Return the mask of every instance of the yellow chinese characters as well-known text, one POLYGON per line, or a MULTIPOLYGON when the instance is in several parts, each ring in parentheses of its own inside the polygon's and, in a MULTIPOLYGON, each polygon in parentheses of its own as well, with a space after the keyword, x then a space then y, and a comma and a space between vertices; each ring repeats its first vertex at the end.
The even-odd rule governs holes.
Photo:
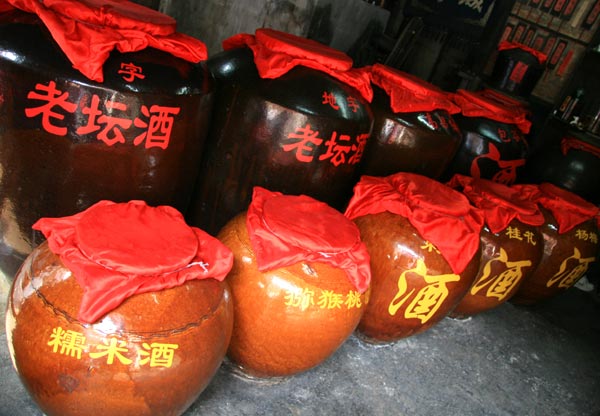
POLYGON ((535 246, 537 243, 534 238, 534 233, 530 231, 526 231, 522 234, 521 231, 518 227, 512 227, 510 226, 506 228, 505 234, 511 239, 516 239, 520 241, 524 240, 529 244, 535 246))
POLYGON ((53 329, 48 345, 53 347, 53 352, 68 355, 74 358, 81 359, 81 355, 85 347, 85 336, 81 333, 70 330, 64 330, 61 326, 53 329))
POLYGON ((595 261, 595 257, 582 258, 579 250, 575 246, 573 255, 565 259, 561 264, 558 272, 551 277, 546 284, 547 287, 551 287, 558 282, 558 287, 565 288, 569 288, 582 276, 586 273, 590 264, 595 261))
POLYGON ((405 271, 401 274, 398 280, 398 291, 387 308, 390 315, 394 316, 402 305, 412 297, 412 300, 404 312, 404 317, 408 319, 414 318, 421 320, 421 323, 426 323, 430 318, 434 316, 449 294, 446 284, 450 282, 455 282, 460 280, 460 276, 456 274, 448 274, 433 276, 427 274, 427 267, 422 259, 418 259, 416 267, 405 271), (422 287, 416 295, 412 296, 415 291, 414 288, 407 293, 408 288, 406 276, 411 272, 421 277, 428 284, 422 287))
POLYGON ((107 365, 112 365, 118 362, 123 365, 129 365, 133 363, 135 358, 139 358, 139 364, 144 365, 148 364, 151 367, 172 367, 175 351, 179 348, 178 344, 158 343, 142 343, 142 348, 132 348, 132 346, 128 346, 126 342, 115 337, 104 339, 98 344, 87 344, 85 334, 71 330, 66 330, 61 327, 57 327, 52 329, 47 345, 52 347, 52 352, 78 359, 82 359, 82 354, 87 353, 89 358, 97 360, 103 360, 107 365), (130 351, 137 351, 137 357, 135 352, 130 351))
POLYGON ((531 260, 513 261, 508 261, 508 255, 504 249, 500 248, 498 256, 489 260, 484 266, 482 275, 470 290, 470 294, 474 295, 487 286, 486 297, 494 297, 500 300, 504 299, 517 284, 519 283, 523 276, 523 268, 532 266, 531 260), (493 274, 491 273, 493 263, 499 263, 503 265, 501 273, 493 274))
POLYGON ((576 232, 576 237, 581 240, 590 242, 596 244, 598 243, 598 237, 596 233, 594 232, 590 232, 586 230, 582 229, 577 229, 576 232))
POLYGON ((344 307, 348 309, 355 308, 362 308, 361 294, 356 291, 350 291, 346 294, 335 292, 331 290, 321 290, 317 295, 313 289, 302 288, 302 290, 297 291, 287 290, 284 297, 285 305, 295 308, 299 308, 303 311, 311 306, 315 306, 321 309, 340 309, 344 307))
POLYGON ((153 344, 143 343, 143 350, 139 352, 140 357, 145 357, 140 360, 140 365, 144 365, 148 364, 152 367, 165 367, 170 368, 172 365, 175 351, 178 347, 178 344, 151 343, 153 344))

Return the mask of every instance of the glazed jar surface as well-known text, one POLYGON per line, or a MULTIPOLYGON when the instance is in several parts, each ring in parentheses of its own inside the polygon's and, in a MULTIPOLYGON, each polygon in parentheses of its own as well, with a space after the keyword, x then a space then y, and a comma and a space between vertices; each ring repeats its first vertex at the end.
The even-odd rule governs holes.
POLYGON ((600 204, 600 186, 597 179, 600 175, 600 138, 594 135, 565 130, 565 126, 556 120, 551 120, 549 125, 554 126, 552 136, 559 134, 558 138, 544 138, 546 145, 529 158, 525 172, 525 180, 532 183, 549 182, 557 186, 568 190, 597 205, 600 204))
POLYGON ((198 172, 200 158, 212 108, 214 83, 205 66, 188 62, 161 51, 150 48, 131 53, 113 52, 103 66, 104 79, 103 83, 92 81, 74 69, 36 16, 16 10, 0 15, 0 209, 3 213, 0 223, 0 268, 11 277, 29 252, 42 241, 41 234, 31 232, 31 225, 40 217, 71 215, 102 199, 121 201, 140 199, 154 205, 171 205, 182 211, 187 208, 198 172))
POLYGON ((454 117, 463 135, 463 141, 448 169, 445 176, 450 177, 454 174, 461 174, 477 178, 481 178, 508 185, 513 184, 521 174, 526 162, 528 147, 525 137, 516 125, 497 121, 482 117, 467 117, 463 115, 455 115, 454 117))
POLYGON ((598 229, 595 220, 591 219, 579 224, 569 231, 561 234, 558 231, 557 221, 547 209, 541 208, 545 218, 546 222, 540 229, 543 235, 544 249, 542 257, 538 266, 531 275, 524 280, 516 294, 511 299, 512 303, 525 305, 534 304, 562 293, 574 285, 587 271, 591 263, 595 262, 598 251, 598 229))
POLYGON ((543 254, 544 242, 543 237, 538 227, 532 226, 513 218, 506 229, 494 234, 486 225, 481 231, 481 252, 479 270, 472 286, 451 313, 451 317, 466 317, 489 310, 499 306, 510 299, 518 290, 522 282, 530 276, 537 267, 543 254))
POLYGON ((545 66, 539 62, 538 58, 526 50, 517 48, 507 49, 499 51, 490 79, 490 82, 493 87, 505 92, 523 97, 528 97, 531 93, 545 70, 545 66))
POLYGON ((310 369, 322 363, 334 353, 353 332, 358 324, 368 300, 368 291, 360 295, 349 281, 345 271, 324 263, 302 261, 292 265, 262 272, 257 269, 257 261, 251 245, 246 226, 245 214, 239 214, 224 227, 217 237, 234 253, 234 266, 226 279, 231 287, 234 309, 234 329, 228 353, 229 359, 247 376, 264 378, 290 376, 310 369))
POLYGON ((387 212, 361 216, 354 219, 361 232, 361 237, 368 249, 371 259, 372 278, 370 299, 358 327, 359 334, 368 342, 377 343, 392 342, 427 330, 448 315, 467 292, 475 279, 479 264, 479 253, 474 256, 462 273, 455 274, 448 263, 431 243, 422 238, 405 217, 387 212))
POLYGON ((436 179, 441 177, 452 160, 462 141, 462 136, 451 114, 442 109, 432 111, 395 113, 391 110, 388 96, 382 93, 381 89, 374 88, 374 100, 371 104, 374 116, 373 132, 369 140, 360 168, 361 174, 375 176, 386 176, 399 172, 412 172, 436 179))
POLYGON ((230 339, 233 323, 233 306, 227 284, 214 279, 190 280, 175 288, 135 295, 93 324, 83 323, 76 318, 83 291, 71 273, 44 242, 27 259, 14 280, 9 299, 6 317, 6 330, 12 360, 22 382, 34 400, 46 415, 180 415, 195 401, 211 380, 222 362, 230 339))
POLYGON ((211 57, 207 63, 219 84, 212 124, 203 156, 201 171, 188 221, 214 235, 233 217, 246 209, 250 201, 253 187, 260 186, 289 195, 307 195, 342 210, 352 194, 352 187, 358 179, 357 169, 372 128, 372 113, 368 103, 356 90, 326 74, 306 67, 298 66, 276 79, 260 78, 253 61, 252 52, 246 48, 236 48, 211 57))

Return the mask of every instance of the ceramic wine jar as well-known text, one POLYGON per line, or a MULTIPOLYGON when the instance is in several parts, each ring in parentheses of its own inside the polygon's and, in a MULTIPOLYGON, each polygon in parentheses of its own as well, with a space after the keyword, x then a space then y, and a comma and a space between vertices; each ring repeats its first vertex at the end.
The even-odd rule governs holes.
POLYGON ((202 147, 212 109, 214 83, 205 66, 194 63, 206 59, 204 43, 175 32, 175 23, 172 18, 131 2, 106 0, 99 3, 88 0, 59 2, 24 0, 17 2, 20 8, 0 13, 0 138, 0 232, 0 269, 12 277, 28 253, 43 240, 40 234, 31 230, 32 225, 39 217, 72 215, 103 199, 118 201, 140 199, 155 205, 171 205, 183 212, 187 208, 198 171, 202 147), (94 44, 96 48, 80 48, 80 44, 94 44))
POLYGON ((543 237, 539 228, 545 221, 538 206, 513 188, 487 180, 456 175, 450 183, 452 187, 462 192, 474 206, 478 208, 484 217, 484 226, 481 233, 481 251, 479 271, 472 286, 452 312, 452 317, 468 317, 495 308, 507 301, 516 293, 522 281, 528 278, 538 266, 543 253, 544 245, 543 237))
POLYGON ((553 137, 544 136, 544 145, 528 159, 525 175, 527 182, 536 183, 548 182, 574 193, 586 200, 596 205, 600 205, 600 183, 598 179, 600 175, 600 138, 596 135, 589 134, 566 127, 564 123, 556 119, 549 119, 548 126, 552 129, 550 133, 553 137))
POLYGON ((530 130, 531 124, 528 119, 528 111, 523 107, 510 104, 508 98, 500 98, 498 94, 488 94, 483 91, 474 92, 463 90, 459 90, 452 96, 454 101, 461 109, 461 113, 453 116, 462 133, 463 137, 461 145, 445 174, 445 178, 451 178, 455 173, 476 178, 481 178, 508 185, 515 183, 525 165, 528 152, 528 146, 525 136, 530 130))
POLYGON ((544 252, 539 265, 533 273, 525 279, 511 301, 516 304, 527 305, 536 303, 560 294, 574 285, 587 271, 591 263, 596 261, 598 253, 598 220, 600 216, 600 208, 592 204, 571 192, 548 183, 543 183, 539 185, 513 185, 521 192, 539 205, 546 221, 541 227, 544 243, 544 252))
POLYGON ((118 204, 103 201, 72 217, 41 219, 35 226, 49 238, 29 255, 13 282, 6 315, 6 328, 11 358, 23 384, 43 412, 48 416, 93 415, 180 415, 195 401, 211 380, 225 356, 233 325, 233 307, 228 285, 223 281, 232 264, 232 254, 226 247, 205 232, 187 226, 178 211, 166 206, 151 208, 141 202, 118 204))
POLYGON ((228 353, 229 360, 244 374, 251 377, 266 378, 289 376, 311 369, 329 358, 355 330, 367 304, 370 277, 369 258, 356 226, 337 211, 325 204, 306 196, 290 196, 256 187, 248 211, 235 217, 219 233, 218 237, 234 254, 234 265, 227 279, 231 287, 234 306, 234 329, 228 353))
POLYGON ((374 96, 371 105, 374 117, 373 132, 367 146, 360 169, 362 174, 374 176, 386 176, 399 172, 412 172, 436 179, 441 177, 461 144, 462 137, 452 115, 461 111, 449 98, 447 94, 433 85, 414 76, 381 64, 374 64, 370 70, 371 80, 374 87, 374 96))
POLYGON ((547 56, 543 53, 531 47, 516 42, 502 41, 498 47, 498 54, 489 81, 491 86, 503 92, 521 97, 528 97, 531 93, 545 70, 545 64, 547 60, 547 56))
POLYGON ((355 188, 355 193, 349 204, 345 215, 354 221, 360 230, 362 239, 369 251, 372 276, 370 299, 358 327, 359 335, 368 342, 377 343, 392 342, 427 330, 449 314, 470 288, 475 279, 479 264, 480 233, 483 223, 480 213, 472 206, 463 194, 437 181, 413 173, 399 173, 386 177, 363 176, 355 188))
POLYGON ((373 118, 369 104, 372 94, 367 72, 352 69, 352 61, 346 54, 311 40, 269 29, 258 29, 255 35, 243 34, 233 36, 224 42, 225 51, 211 57, 208 62, 209 68, 218 82, 215 110, 201 168, 203 173, 198 182, 193 205, 188 217, 190 223, 215 234, 233 217, 246 209, 251 199, 253 186, 260 186, 286 194, 304 194, 324 202, 342 211, 352 194, 352 187, 358 179, 357 169, 371 131, 373 118))

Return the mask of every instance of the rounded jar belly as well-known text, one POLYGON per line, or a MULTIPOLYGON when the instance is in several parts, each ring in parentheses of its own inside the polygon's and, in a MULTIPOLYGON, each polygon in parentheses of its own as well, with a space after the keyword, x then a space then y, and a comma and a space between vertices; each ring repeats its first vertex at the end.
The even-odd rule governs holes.
POLYGON ((453 273, 450 266, 433 245, 421 237, 407 219, 401 216, 387 212, 375 213, 354 219, 361 232, 361 237, 370 254, 372 275, 370 300, 358 328, 360 335, 368 342, 379 343, 392 342, 425 331, 447 316, 470 288, 476 275, 479 263, 479 252, 475 255, 461 275, 453 273))
POLYGON ((333 354, 355 330, 368 300, 368 292, 360 295, 349 281, 345 271, 322 263, 302 262, 293 265, 264 272, 258 271, 255 255, 251 247, 246 225, 245 213, 237 216, 223 228, 217 237, 234 252, 234 266, 227 279, 231 287, 234 305, 234 329, 228 353, 229 360, 248 376, 263 378, 289 376, 317 366, 333 354))
POLYGON ((545 209, 541 208, 546 220, 545 224, 540 227, 544 242, 544 249, 542 257, 538 266, 528 278, 523 281, 518 291, 511 299, 512 304, 530 305, 557 295, 572 287, 587 271, 591 263, 595 262, 598 251, 598 229, 594 220, 585 221, 568 232, 559 235, 557 224, 551 213, 545 209))
POLYGON ((528 145, 523 134, 516 125, 499 122, 482 117, 468 117, 457 115, 455 119, 463 135, 463 140, 454 158, 450 164, 444 176, 449 178, 458 173, 476 178, 482 178, 507 185, 511 185, 522 176, 528 151, 528 145))
POLYGON ((224 358, 233 327, 233 308, 227 284, 214 279, 192 280, 171 289, 135 295, 93 324, 82 323, 76 319, 82 291, 72 274, 44 242, 28 257, 13 282, 6 317, 7 338, 13 363, 24 385, 44 413, 48 415, 180 415, 195 401, 211 380, 224 358))
POLYGON ((394 113, 377 100, 377 93, 372 106, 374 117, 373 132, 366 147, 360 169, 361 174, 373 176, 386 176, 399 172, 410 172, 420 174, 435 179, 441 177, 461 144, 462 138, 450 114, 443 110, 415 113, 394 113))
POLYGON ((207 61, 220 85, 215 102, 215 109, 200 167, 201 171, 187 217, 188 222, 214 235, 232 218, 246 210, 251 200, 252 189, 257 186, 291 195, 308 195, 342 211, 352 195, 352 189, 359 177, 358 167, 372 129, 372 113, 368 102, 354 89, 330 76, 307 67, 298 66, 277 79, 264 79, 259 77, 253 64, 251 51, 244 48, 221 53, 207 61), (324 100, 323 95, 339 98, 330 105, 324 100))
POLYGON ((514 219, 509 224, 507 228, 497 233, 492 233, 488 227, 484 227, 481 234, 481 249, 480 266, 474 284, 452 312, 450 316, 461 318, 477 314, 497 307, 507 301, 515 294, 522 282, 530 276, 538 265, 542 256, 544 243, 542 235, 538 227, 530 226, 514 219))

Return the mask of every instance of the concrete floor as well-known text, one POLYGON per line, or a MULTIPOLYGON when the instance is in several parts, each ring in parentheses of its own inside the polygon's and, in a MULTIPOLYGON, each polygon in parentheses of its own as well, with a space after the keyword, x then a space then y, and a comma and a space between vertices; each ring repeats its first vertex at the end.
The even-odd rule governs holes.
MULTIPOLYGON (((537 306, 526 308, 508 304, 464 321, 446 319, 426 332, 385 347, 368 346, 353 336, 327 362, 308 372, 278 382, 263 382, 251 381, 237 376, 229 365, 224 364, 208 387, 185 415, 406 415, 411 416, 466 415, 533 415, 548 416, 559 415, 600 416, 600 304, 591 293, 572 288, 564 294, 537 306)), ((24 416, 41 414, 22 386, 13 368, 7 351, 4 324, 6 289, 5 283, 1 288, 2 329, 0 338, 0 415, 24 416)))

